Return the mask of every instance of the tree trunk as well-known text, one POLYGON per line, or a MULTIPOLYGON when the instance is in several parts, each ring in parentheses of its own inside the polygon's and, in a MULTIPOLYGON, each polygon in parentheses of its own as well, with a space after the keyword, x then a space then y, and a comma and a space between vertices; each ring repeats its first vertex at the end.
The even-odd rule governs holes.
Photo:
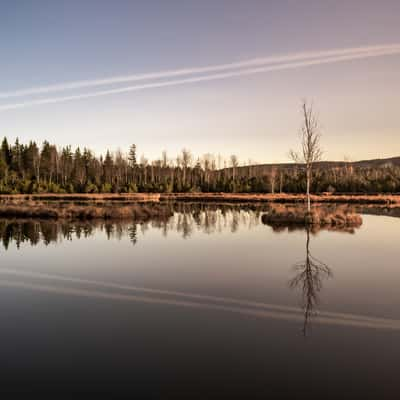
POLYGON ((310 197, 310 188, 311 172, 309 168, 307 168, 307 207, 309 214, 311 210, 310 197))

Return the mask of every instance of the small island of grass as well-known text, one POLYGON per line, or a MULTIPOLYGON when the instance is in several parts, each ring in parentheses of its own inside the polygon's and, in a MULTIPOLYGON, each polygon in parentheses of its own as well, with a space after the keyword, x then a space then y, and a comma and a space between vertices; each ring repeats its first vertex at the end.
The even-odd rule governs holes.
POLYGON ((315 207, 308 211, 306 207, 279 205, 272 207, 270 211, 262 215, 262 222, 266 224, 311 226, 346 227, 357 227, 362 225, 362 217, 350 208, 346 207, 315 207))

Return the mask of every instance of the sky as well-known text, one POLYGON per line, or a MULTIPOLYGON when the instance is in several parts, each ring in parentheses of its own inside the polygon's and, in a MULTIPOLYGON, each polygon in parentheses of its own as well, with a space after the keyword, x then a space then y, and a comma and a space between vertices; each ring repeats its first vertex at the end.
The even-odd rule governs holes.
POLYGON ((197 155, 207 153, 236 154, 241 162, 287 162, 289 149, 299 148, 300 107, 302 99, 311 101, 322 126, 322 143, 325 159, 341 160, 345 157, 354 160, 400 156, 400 0, 277 0, 127 1, 79 0, 60 1, 0 0, 0 135, 23 142, 48 140, 59 145, 89 147, 99 154, 108 149, 125 151, 135 142, 139 157, 143 152, 150 160, 159 157, 164 149, 172 158, 185 147, 197 155), (359 56, 350 49, 348 60, 326 60, 326 51, 361 48, 370 54, 370 47, 392 45, 396 51, 380 50, 373 57, 359 56), (307 53, 307 59, 326 61, 301 64, 295 57, 300 53, 307 53), (263 67, 262 71, 249 71, 254 65, 263 67), (244 65, 229 67, 225 64, 248 62, 244 65), (287 57, 273 62, 271 69, 271 58, 287 57), (182 69, 192 69, 190 73, 182 73, 182 69), (143 78, 141 74, 154 74, 143 78))

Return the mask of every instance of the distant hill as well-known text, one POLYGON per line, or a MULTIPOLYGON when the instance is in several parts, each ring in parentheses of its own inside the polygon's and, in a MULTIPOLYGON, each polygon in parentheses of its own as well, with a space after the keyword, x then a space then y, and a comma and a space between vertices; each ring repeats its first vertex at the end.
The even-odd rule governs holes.
MULTIPOLYGON (((393 157, 389 158, 377 159, 354 161, 322 161, 314 164, 316 167, 323 168, 329 168, 350 166, 364 168, 378 168, 385 167, 396 166, 400 167, 400 156, 398 157, 393 157)), ((302 165, 291 162, 287 163, 258 164, 247 166, 241 166, 237 167, 237 170, 243 169, 254 168, 261 170, 269 170, 273 168, 289 169, 298 166, 302 165)), ((230 166, 228 169, 229 170, 233 169, 230 166)))
POLYGON ((355 166, 364 167, 374 167, 395 166, 400 166, 400 157, 393 157, 389 158, 381 159, 363 160, 350 163, 355 166))
MULTIPOLYGON (((373 169, 387 167, 395 167, 400 168, 400 157, 390 157, 392 158, 377 159, 354 161, 322 161, 315 164, 314 168, 323 169, 341 168, 350 167, 357 169, 371 168, 373 169)), ((295 168, 301 168, 303 165, 290 162, 286 163, 257 164, 244 166, 238 166, 235 170, 235 175, 239 177, 260 176, 270 175, 275 169, 276 173, 278 170, 282 171, 286 170, 287 172, 291 171, 295 168)), ((233 175, 232 167, 228 167, 219 171, 226 171, 229 175, 233 175)))

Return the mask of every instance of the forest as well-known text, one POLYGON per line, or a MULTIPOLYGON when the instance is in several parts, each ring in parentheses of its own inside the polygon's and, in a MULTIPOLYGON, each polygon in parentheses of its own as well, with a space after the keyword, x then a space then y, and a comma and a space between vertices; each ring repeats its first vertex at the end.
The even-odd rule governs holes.
MULTIPOLYGON (((291 163, 275 165, 261 165, 240 163, 238 157, 233 155, 227 160, 209 153, 197 158, 188 150, 184 149, 174 158, 169 158, 165 150, 159 159, 150 161, 143 156, 137 161, 136 145, 132 145, 127 153, 107 151, 104 156, 97 156, 89 149, 73 149, 69 146, 60 148, 46 141, 40 146, 33 141, 26 144, 20 143, 18 139, 11 145, 5 136, 0 146, 0 194, 65 193, 125 193, 148 192, 166 193, 197 192, 254 193, 304 193, 306 186, 306 167, 300 163, 291 163)), ((400 193, 400 166, 390 163, 379 165, 360 165, 356 163, 346 162, 339 165, 334 163, 317 163, 313 165, 311 187, 313 193, 331 192, 342 193, 400 193)))

